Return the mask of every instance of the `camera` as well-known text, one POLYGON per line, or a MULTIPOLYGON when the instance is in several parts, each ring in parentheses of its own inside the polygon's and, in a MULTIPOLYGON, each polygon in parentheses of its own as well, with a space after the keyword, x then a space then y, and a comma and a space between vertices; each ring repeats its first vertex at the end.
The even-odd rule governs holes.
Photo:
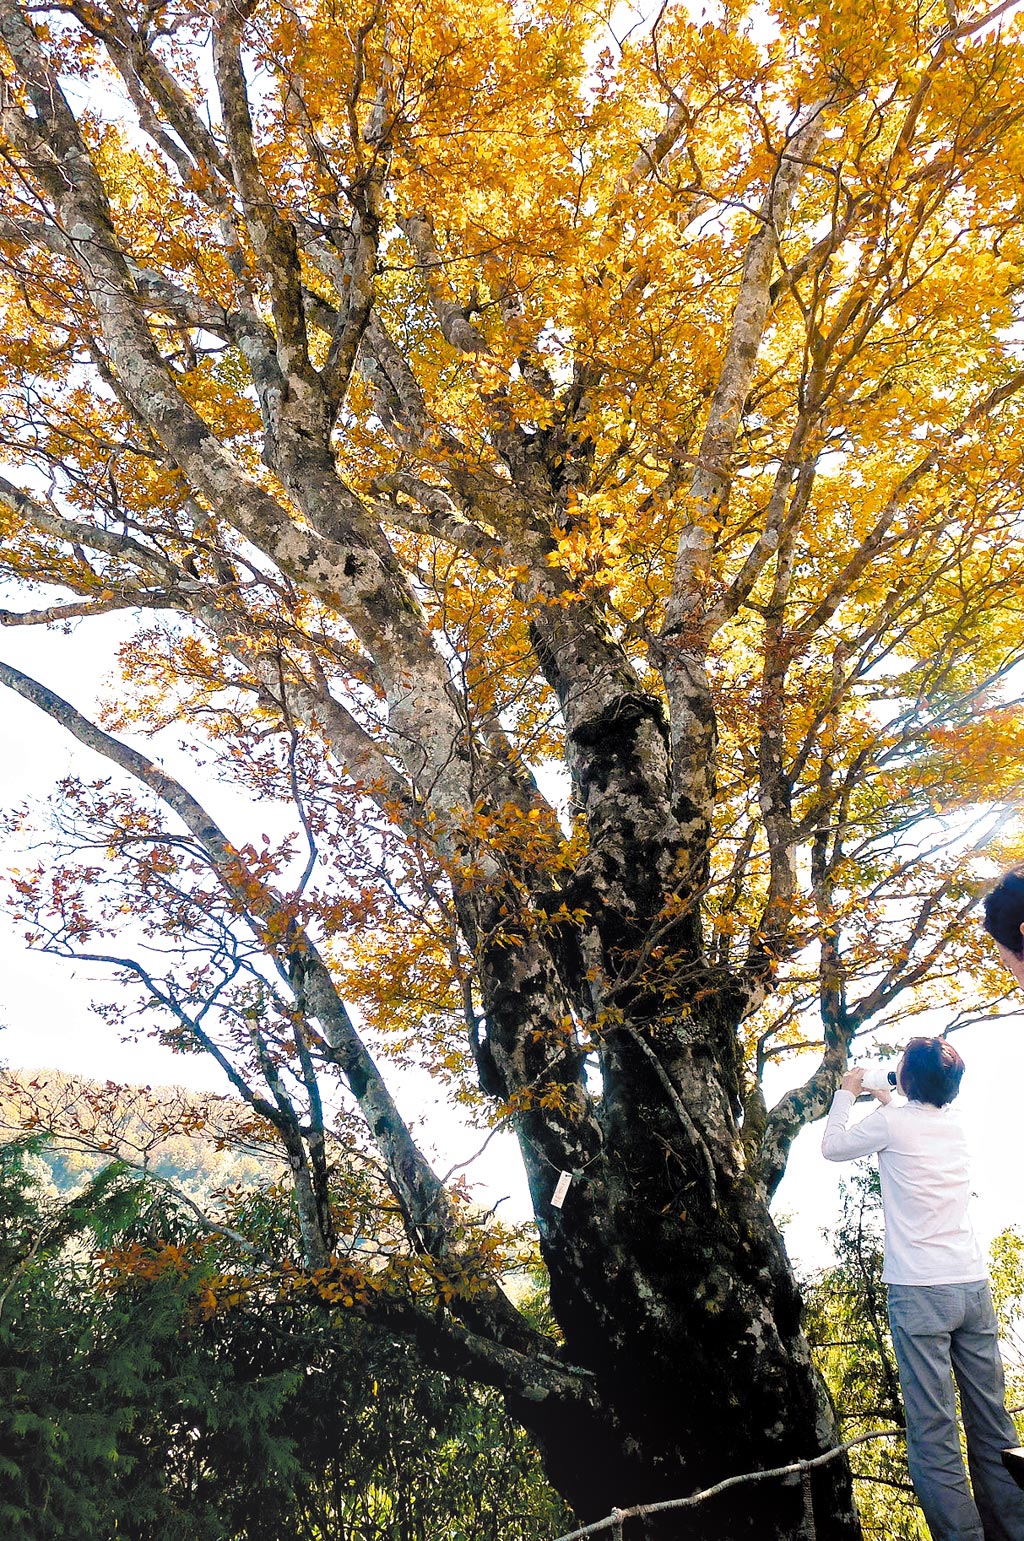
POLYGON ((870 1065, 865 1068, 862 1083, 862 1089, 867 1092, 882 1091, 888 1090, 892 1091, 896 1090, 897 1078, 895 1071, 887 1070, 883 1065, 870 1065))

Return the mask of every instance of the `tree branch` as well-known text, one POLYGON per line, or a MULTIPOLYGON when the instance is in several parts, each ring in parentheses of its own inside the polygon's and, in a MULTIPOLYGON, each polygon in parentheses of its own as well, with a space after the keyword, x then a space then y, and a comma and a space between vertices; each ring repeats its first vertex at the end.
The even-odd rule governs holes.
MULTIPOLYGON (((250 926, 266 951, 287 972, 288 956, 301 952, 305 1000, 310 1014, 319 1021, 326 1041, 326 1056, 342 1073, 381 1154, 414 1245, 442 1262, 457 1255, 457 1225, 452 1201, 415 1142, 356 1029, 315 944, 292 914, 286 929, 279 926, 283 902, 260 878, 246 869, 238 853, 203 807, 171 776, 136 751, 95 726, 62 697, 10 665, 0 661, 0 681, 53 718, 75 738, 150 789, 183 823, 204 851, 227 896, 250 926)), ((462 1308, 467 1320, 503 1344, 516 1346, 519 1351, 543 1341, 496 1285, 482 1292, 462 1308)))

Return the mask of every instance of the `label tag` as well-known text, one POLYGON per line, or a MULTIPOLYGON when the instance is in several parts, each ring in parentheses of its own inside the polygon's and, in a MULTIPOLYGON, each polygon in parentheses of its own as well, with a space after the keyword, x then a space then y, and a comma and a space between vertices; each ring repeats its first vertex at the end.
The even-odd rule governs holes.
POLYGON ((555 1208, 561 1208, 569 1189, 573 1176, 571 1172, 561 1171, 551 1198, 551 1205, 555 1208))

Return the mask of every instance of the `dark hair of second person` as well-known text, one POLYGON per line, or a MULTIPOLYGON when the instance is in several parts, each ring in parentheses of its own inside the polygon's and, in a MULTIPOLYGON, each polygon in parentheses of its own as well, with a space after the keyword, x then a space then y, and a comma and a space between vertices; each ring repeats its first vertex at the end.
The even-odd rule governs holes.
POLYGON ((959 1091, 965 1063, 952 1045, 942 1038, 915 1038, 909 1043, 904 1054, 900 1071, 901 1089, 910 1100, 942 1107, 953 1101, 959 1091))
POLYGON ((984 899, 984 928, 994 940, 1018 956, 1024 955, 1024 937, 1021 932, 1021 926, 1024 921, 1024 872, 1010 871, 1003 876, 997 885, 984 899))

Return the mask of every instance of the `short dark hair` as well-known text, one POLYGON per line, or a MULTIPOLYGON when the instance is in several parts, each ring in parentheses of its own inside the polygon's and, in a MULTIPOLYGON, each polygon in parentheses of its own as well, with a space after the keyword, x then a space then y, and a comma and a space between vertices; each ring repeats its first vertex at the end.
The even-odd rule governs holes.
POLYGON ((984 900, 984 927, 993 939, 1018 956, 1024 956, 1024 937, 1021 932, 1021 926, 1024 921, 1024 873, 1012 869, 1003 875, 996 887, 987 894, 984 900))
POLYGON ((929 1103, 940 1108, 953 1101, 958 1093, 965 1068, 961 1056, 945 1038, 915 1038, 908 1044, 904 1054, 900 1076, 903 1091, 910 1100, 929 1103))

